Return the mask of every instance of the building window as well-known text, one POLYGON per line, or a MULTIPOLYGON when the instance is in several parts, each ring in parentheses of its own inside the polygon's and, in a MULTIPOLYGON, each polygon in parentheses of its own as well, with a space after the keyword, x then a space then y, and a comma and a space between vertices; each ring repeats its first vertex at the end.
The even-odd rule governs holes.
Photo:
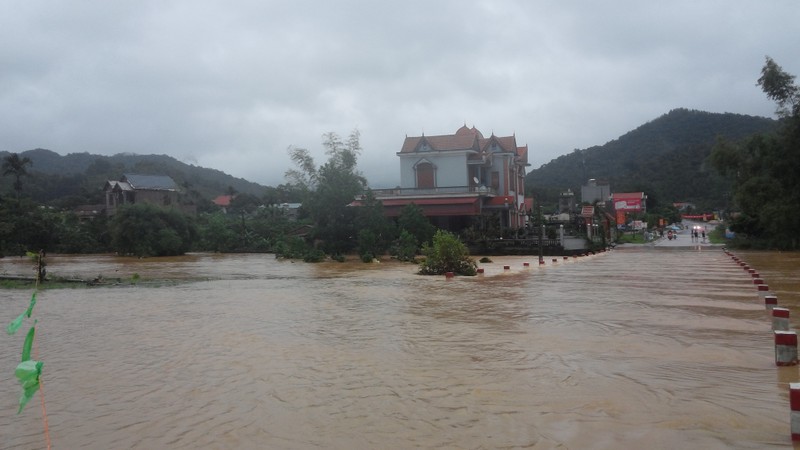
POLYGON ((423 162, 416 165, 417 188, 434 188, 435 186, 434 168, 432 164, 428 162, 423 162))

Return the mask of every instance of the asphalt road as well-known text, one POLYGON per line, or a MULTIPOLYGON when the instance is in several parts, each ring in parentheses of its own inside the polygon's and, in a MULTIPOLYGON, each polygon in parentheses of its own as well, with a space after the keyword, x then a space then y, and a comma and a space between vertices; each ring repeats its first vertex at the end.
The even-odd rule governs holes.
POLYGON ((712 245, 706 236, 705 242, 702 237, 701 230, 705 227, 706 233, 710 232, 717 224, 713 225, 707 222, 699 222, 684 220, 682 223, 684 229, 677 232, 676 236, 671 241, 666 235, 654 242, 654 246, 665 247, 687 247, 708 246, 712 246, 712 245), (691 235, 691 230, 696 226, 701 228, 697 230, 700 235, 699 240, 694 240, 691 235))

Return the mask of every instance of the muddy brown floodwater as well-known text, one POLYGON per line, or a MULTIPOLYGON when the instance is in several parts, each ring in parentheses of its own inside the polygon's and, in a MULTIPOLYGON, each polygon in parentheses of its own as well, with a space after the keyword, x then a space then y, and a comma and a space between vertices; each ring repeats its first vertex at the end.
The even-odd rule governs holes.
MULTIPOLYGON (((271 255, 191 255, 181 258, 137 260, 98 256, 49 256, 49 274, 129 280, 136 273, 144 283, 153 278, 187 279, 178 284, 47 290, 40 292, 36 309, 38 358, 45 362, 43 380, 50 435, 55 449, 394 449, 417 448, 653 449, 739 449, 790 448, 788 383, 800 380, 797 367, 775 368, 771 323, 748 274, 719 249, 635 247, 577 259, 537 266, 535 257, 495 257, 483 276, 454 278, 417 276, 413 264, 303 263, 277 260, 271 255)), ((0 338, 0 449, 44 449, 42 411, 38 394, 21 415, 15 415, 20 389, 13 377, 25 332, 0 338)), ((798 317, 800 256, 793 253, 737 253, 760 272, 796 321, 798 317)), ((31 291, 0 289, 0 318, 5 325, 27 308, 31 291)), ((27 262, 12 258, 0 259, 0 273, 28 273, 27 262)))

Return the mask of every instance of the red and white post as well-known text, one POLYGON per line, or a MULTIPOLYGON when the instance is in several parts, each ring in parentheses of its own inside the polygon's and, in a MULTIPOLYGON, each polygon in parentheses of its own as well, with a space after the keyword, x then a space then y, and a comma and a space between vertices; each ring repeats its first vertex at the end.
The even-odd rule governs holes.
POLYGON ((778 366, 792 366, 798 364, 797 341, 797 334, 793 331, 774 331, 775 351, 775 364, 778 366))
POLYGON ((790 324, 789 320, 790 314, 790 310, 786 308, 776 307, 772 309, 772 327, 773 331, 789 331, 790 324))
POLYGON ((764 298, 765 308, 768 310, 772 310, 777 307, 778 303, 778 300, 776 295, 772 294, 768 294, 764 296, 764 298))
POLYGON ((789 383, 790 391, 790 406, 791 410, 790 415, 790 424, 792 441, 800 441, 800 383, 789 383))

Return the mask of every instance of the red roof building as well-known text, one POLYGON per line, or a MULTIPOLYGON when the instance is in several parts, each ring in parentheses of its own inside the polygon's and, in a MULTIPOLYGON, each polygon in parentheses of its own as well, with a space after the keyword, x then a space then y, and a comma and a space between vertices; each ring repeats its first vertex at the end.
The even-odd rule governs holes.
POLYGON ((401 185, 394 189, 374 190, 377 199, 382 201, 387 215, 396 217, 406 205, 413 203, 421 207, 425 215, 441 228, 460 229, 470 226, 475 218, 491 215, 498 216, 502 228, 520 228, 525 226, 530 209, 524 195, 524 179, 528 162, 528 146, 518 146, 514 135, 502 137, 493 134, 486 138, 476 127, 468 128, 465 124, 453 134, 446 135, 406 137, 400 151, 395 154, 400 158, 401 185))

